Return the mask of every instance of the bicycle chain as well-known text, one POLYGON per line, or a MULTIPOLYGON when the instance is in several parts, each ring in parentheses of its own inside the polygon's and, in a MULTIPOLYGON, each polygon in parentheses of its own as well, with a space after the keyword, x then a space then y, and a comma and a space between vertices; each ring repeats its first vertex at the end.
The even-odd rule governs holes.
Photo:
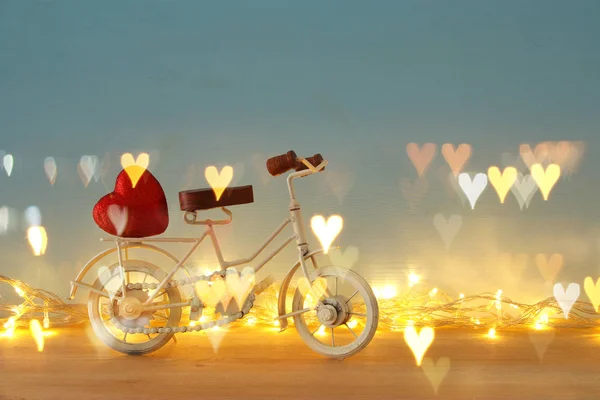
MULTIPOLYGON (((137 334, 145 334, 184 333, 204 330, 223 325, 233 322, 248 314, 254 303, 256 296, 252 292, 246 299, 242 308, 237 313, 228 315, 224 318, 218 320, 201 323, 197 325, 181 326, 154 328, 148 328, 140 327, 134 328, 123 326, 119 321, 117 317, 115 317, 112 303, 108 310, 111 322, 119 329, 125 333, 137 334)), ((210 280, 215 276, 225 277, 225 272, 218 271, 209 276, 197 276, 189 277, 185 279, 173 280, 167 283, 163 289, 167 289, 175 287, 179 287, 195 283, 201 280, 210 280)), ((126 287, 127 290, 141 290, 145 289, 154 290, 158 288, 158 283, 129 283, 126 287)), ((121 289, 115 294, 120 296, 121 289)))

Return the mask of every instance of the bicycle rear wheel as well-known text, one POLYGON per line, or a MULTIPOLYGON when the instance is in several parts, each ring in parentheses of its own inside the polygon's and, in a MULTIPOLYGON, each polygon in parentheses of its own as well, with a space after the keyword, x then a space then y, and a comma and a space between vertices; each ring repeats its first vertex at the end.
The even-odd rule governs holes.
POLYGON ((303 340, 313 351, 331 358, 342 359, 355 355, 366 347, 375 335, 377 329, 379 313, 377 301, 369 284, 358 274, 351 270, 335 266, 326 266, 318 269, 312 273, 311 279, 313 283, 319 278, 324 279, 327 284, 327 291, 318 299, 310 298, 297 287, 292 304, 292 312, 306 311, 293 316, 294 322, 297 330, 303 340), (315 308, 319 299, 322 304, 315 308))
MULTIPOLYGON (((121 353, 132 355, 146 354, 158 350, 168 342, 174 335, 171 331, 165 332, 160 328, 178 326, 181 318, 182 311, 181 307, 169 308, 158 311, 143 313, 137 319, 129 319, 119 315, 121 301, 118 297, 110 298, 91 291, 88 300, 88 313, 92 327, 96 335, 104 344, 121 353), (112 318, 115 318, 122 324, 129 327, 147 329, 149 333, 125 333, 114 323, 112 318), (112 312, 112 317, 109 308, 112 312)), ((131 283, 160 283, 167 275, 162 269, 148 262, 140 260, 125 260, 122 265, 131 283)), ((108 274, 98 277, 94 283, 94 288, 113 294, 121 289, 120 269, 118 265, 114 265, 109 268, 108 274)), ((155 305, 181 303, 181 298, 179 289, 171 287, 158 294, 152 304, 155 305)), ((127 289, 127 296, 136 304, 142 303, 149 297, 150 289, 127 289)))

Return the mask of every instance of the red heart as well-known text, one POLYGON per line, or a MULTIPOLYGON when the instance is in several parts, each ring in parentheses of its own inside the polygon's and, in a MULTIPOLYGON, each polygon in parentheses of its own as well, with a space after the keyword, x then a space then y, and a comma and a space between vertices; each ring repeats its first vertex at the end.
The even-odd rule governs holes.
POLYGON ((108 210, 111 205, 116 205, 127 210, 127 221, 124 230, 119 236, 136 238, 152 236, 161 234, 167 229, 169 221, 168 210, 165 194, 159 182, 148 170, 144 171, 137 184, 133 188, 132 181, 124 169, 117 177, 114 191, 101 198, 93 209, 93 217, 97 225, 106 232, 112 235, 118 235, 117 229, 109 216, 108 210))

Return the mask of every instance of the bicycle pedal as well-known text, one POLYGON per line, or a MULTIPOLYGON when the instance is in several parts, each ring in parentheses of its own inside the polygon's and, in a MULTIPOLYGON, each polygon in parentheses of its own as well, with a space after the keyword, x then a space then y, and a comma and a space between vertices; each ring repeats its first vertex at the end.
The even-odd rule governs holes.
POLYGON ((270 275, 268 275, 268 276, 255 286, 253 292, 257 295, 258 295, 264 291, 275 282, 274 278, 270 275))

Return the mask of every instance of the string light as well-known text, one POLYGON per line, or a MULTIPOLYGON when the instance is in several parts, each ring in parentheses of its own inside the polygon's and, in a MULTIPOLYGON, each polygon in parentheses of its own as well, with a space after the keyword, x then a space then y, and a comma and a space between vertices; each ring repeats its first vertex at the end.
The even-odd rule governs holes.
MULTIPOLYGON (((488 330, 488 336, 492 328, 495 335, 499 329, 524 326, 534 329, 557 328, 600 328, 600 321, 594 318, 597 314, 592 304, 578 300, 572 307, 568 320, 561 318, 549 318, 550 315, 562 315, 562 310, 553 297, 534 304, 524 304, 516 302, 503 295, 502 291, 466 296, 462 293, 455 299, 435 287, 434 290, 422 291, 411 290, 406 294, 387 299, 379 299, 379 331, 398 331, 410 326, 452 327, 488 330), (498 311, 508 307, 518 312, 511 313, 505 312, 498 318, 498 311), (430 302, 432 295, 444 301, 430 302)), ((10 315, 0 320, 0 326, 5 328, 4 336, 11 336, 15 329, 28 327, 31 320, 44 317, 44 328, 76 325, 88 321, 86 306, 81 304, 66 304, 56 295, 41 289, 33 289, 24 282, 8 278, 0 275, 0 283, 11 285, 23 301, 19 306, 5 304, 0 296, 0 313, 10 315)), ((277 300, 278 288, 273 285, 261 294, 261 302, 253 307, 245 319, 247 325, 254 326, 258 329, 279 326, 279 322, 275 322, 278 312, 277 300)), ((351 319, 348 323, 351 328, 364 322, 351 319)), ((288 294, 289 304, 294 291, 292 287, 288 294)), ((201 316, 199 322, 206 321, 206 316, 201 316)), ((190 325, 197 324, 190 320, 190 325)), ((294 324, 291 317, 289 323, 294 324)), ((237 324, 232 324, 232 330, 237 324)))

